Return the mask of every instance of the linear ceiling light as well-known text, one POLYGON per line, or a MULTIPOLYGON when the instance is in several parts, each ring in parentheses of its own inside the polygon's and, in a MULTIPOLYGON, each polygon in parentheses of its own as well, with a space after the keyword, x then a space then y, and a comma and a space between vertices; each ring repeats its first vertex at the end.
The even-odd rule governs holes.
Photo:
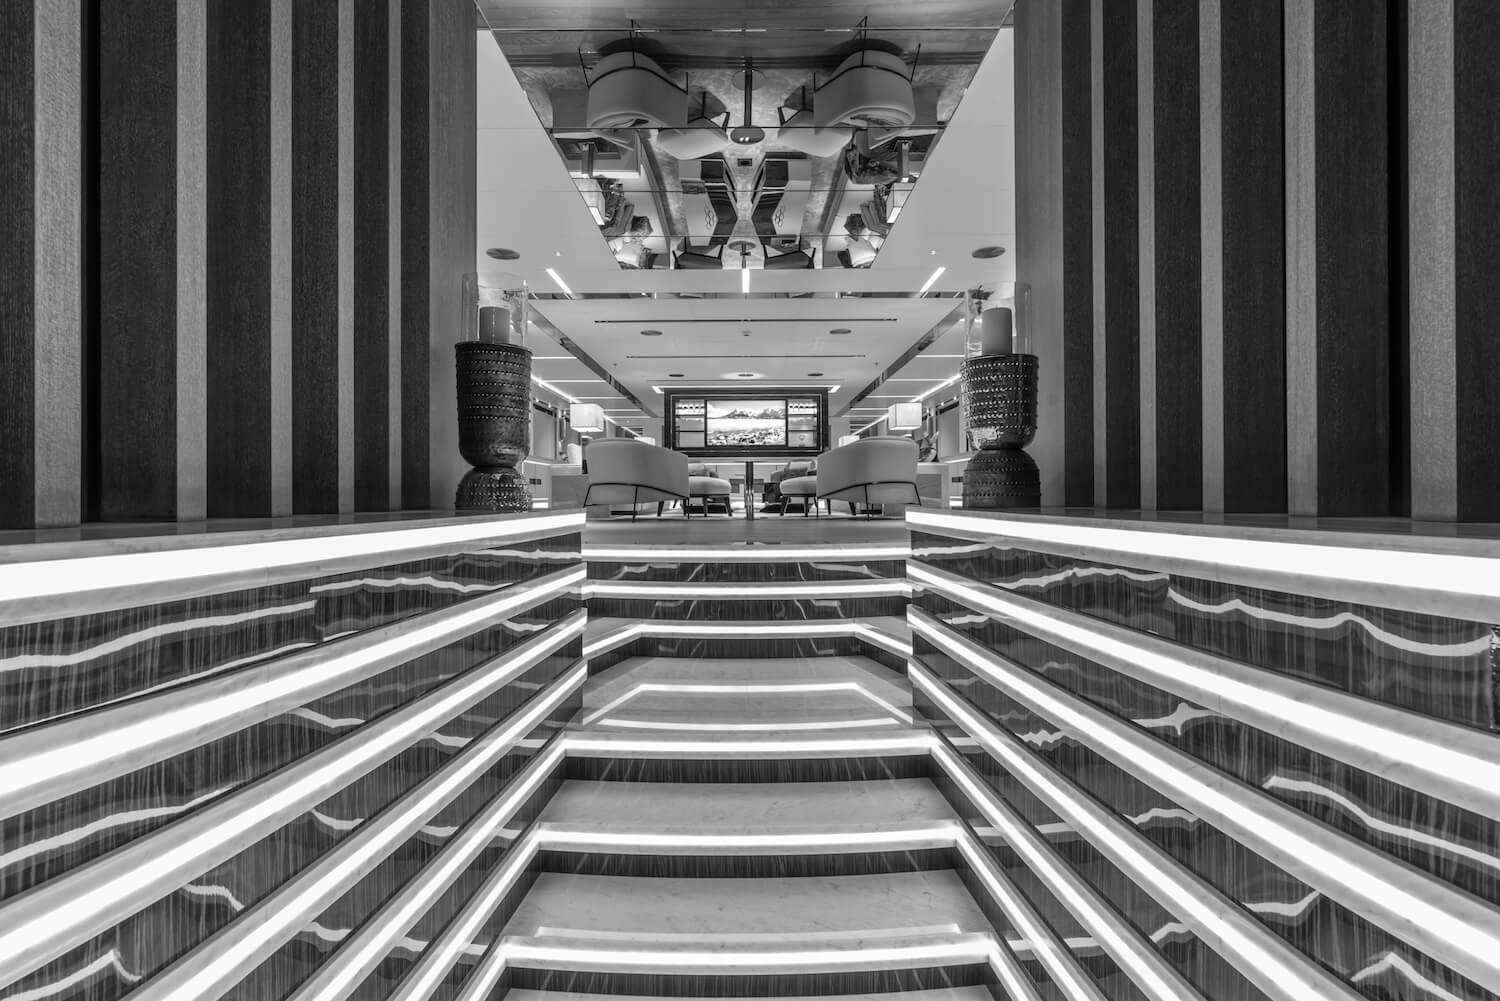
POLYGON ((573 298, 573 294, 570 289, 554 268, 549 268, 544 269, 548 275, 569 299, 573 298))
POLYGON ((919 297, 925 295, 933 286, 946 270, 946 266, 939 266, 921 287, 916 295, 919 297))

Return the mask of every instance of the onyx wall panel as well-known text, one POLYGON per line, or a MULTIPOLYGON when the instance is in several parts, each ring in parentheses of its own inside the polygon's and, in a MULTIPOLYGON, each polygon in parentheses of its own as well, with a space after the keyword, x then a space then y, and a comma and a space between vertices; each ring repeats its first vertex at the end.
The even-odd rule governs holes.
POLYGON ((382 511, 390 508, 390 365, 395 361, 390 354, 390 143, 389 98, 390 21, 388 4, 359 4, 353 27, 354 56, 353 95, 354 135, 353 159, 354 409, 354 471, 355 509, 362 511, 382 511))
POLYGON ((1094 288, 1092 196, 1093 189, 1091 83, 1091 17, 1089 0, 1061 0, 1062 182, 1061 188, 1062 244, 1062 334, 1064 354, 1065 462, 1064 503, 1069 506, 1094 505, 1094 377, 1093 336, 1094 288))
POLYGON ((400 184, 399 214, 402 237, 400 297, 401 338, 400 342, 401 390, 400 449, 401 505, 406 508, 429 507, 428 414, 428 361, 432 288, 431 179, 430 163, 434 117, 430 112, 431 101, 454 101, 460 97, 433 86, 431 58, 434 20, 454 6, 402 0, 400 24, 401 93, 400 184))

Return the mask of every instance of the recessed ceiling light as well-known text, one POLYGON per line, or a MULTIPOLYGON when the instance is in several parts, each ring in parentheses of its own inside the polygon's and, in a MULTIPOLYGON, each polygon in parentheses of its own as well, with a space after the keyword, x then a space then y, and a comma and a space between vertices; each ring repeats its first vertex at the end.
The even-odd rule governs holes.
POLYGON ((487 249, 486 253, 488 257, 498 260, 517 260, 520 256, 518 252, 509 248, 496 247, 487 249))
POLYGON ((997 258, 1005 253, 1005 248, 1001 246, 992 245, 978 248, 972 252, 972 257, 976 259, 992 259, 997 258))
POLYGON ((669 378, 684 378, 684 373, 669 373, 669 378))
POLYGON ((841 328, 834 328, 830 330, 830 334, 835 335, 845 335, 851 333, 851 329, 839 327, 841 328))
POLYGON ((645 329, 640 332, 642 336, 651 337, 657 337, 662 336, 663 331, 655 329, 645 329))
POLYGON ((808 373, 808 378, 819 378, 823 376, 823 373, 819 372, 812 372, 808 373))

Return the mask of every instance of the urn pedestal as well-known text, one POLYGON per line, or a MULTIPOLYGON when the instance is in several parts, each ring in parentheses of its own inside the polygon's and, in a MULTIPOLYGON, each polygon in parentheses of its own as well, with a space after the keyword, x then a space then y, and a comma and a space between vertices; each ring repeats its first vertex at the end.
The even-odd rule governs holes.
POLYGON ((964 405, 964 421, 975 446, 979 449, 965 469, 963 480, 963 507, 967 509, 997 509, 1041 506, 1040 468, 1023 449, 1033 441, 1037 428, 1038 360, 1035 355, 1010 353, 966 358, 961 368, 964 405))
POLYGON ((461 479, 454 502, 457 509, 501 512, 530 511, 532 501, 527 481, 518 468, 529 452, 531 427, 531 351, 518 345, 483 341, 466 341, 455 344, 460 454, 474 467, 461 479))

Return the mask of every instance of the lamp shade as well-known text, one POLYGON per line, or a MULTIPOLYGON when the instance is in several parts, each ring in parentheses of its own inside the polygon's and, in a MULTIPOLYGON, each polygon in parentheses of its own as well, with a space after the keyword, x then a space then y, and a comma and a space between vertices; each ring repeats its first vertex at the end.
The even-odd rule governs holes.
POLYGON ((887 423, 888 429, 894 431, 914 430, 922 426, 922 404, 915 402, 893 404, 888 410, 887 423))
POLYGON ((569 423, 574 431, 589 433, 599 433, 605 431, 605 420, 602 406, 595 404, 571 404, 569 411, 569 423))
POLYGON ((636 435, 634 440, 650 445, 657 445, 657 440, 654 436, 636 435))
POLYGON ((856 441, 860 440, 860 436, 855 434, 848 435, 844 435, 839 437, 837 442, 840 447, 848 445, 856 441))

